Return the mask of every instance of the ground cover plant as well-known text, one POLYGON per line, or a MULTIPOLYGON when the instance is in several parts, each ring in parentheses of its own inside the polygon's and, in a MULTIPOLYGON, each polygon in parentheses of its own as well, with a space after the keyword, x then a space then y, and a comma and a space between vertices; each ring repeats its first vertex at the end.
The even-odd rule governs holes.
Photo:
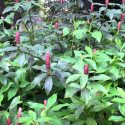
POLYGON ((80 0, 76 1, 72 0, 66 1, 62 0, 54 1, 50 1, 43 3, 41 1, 31 0, 16 0, 14 3, 10 1, 6 1, 6 7, 2 13, 7 15, 5 17, 1 17, 0 22, 0 125, 125 125, 125 48, 125 19, 124 15, 125 11, 125 1, 121 0, 120 3, 114 3, 108 0, 106 0, 102 3, 97 3, 97 1, 90 1, 87 5, 85 1, 80 0), (21 17, 14 25, 13 21, 15 12, 19 13, 21 17), (10 29, 6 28, 6 24, 12 25, 10 29))

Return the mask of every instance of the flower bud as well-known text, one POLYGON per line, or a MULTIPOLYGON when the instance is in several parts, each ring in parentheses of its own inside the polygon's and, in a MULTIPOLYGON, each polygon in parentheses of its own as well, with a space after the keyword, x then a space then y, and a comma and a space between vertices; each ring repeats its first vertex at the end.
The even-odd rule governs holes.
POLYGON ((51 53, 47 52, 46 59, 46 67, 49 72, 50 66, 50 54, 51 53))
MULTIPOLYGON (((19 108, 17 119, 17 120, 21 117, 22 109, 23 108, 19 108)), ((21 123, 17 122, 17 125, 21 125, 21 123)))
POLYGON ((63 4, 63 0, 60 0, 60 4, 63 4))
POLYGON ((122 0, 122 4, 125 4, 125 0, 122 0))
POLYGON ((75 49, 75 46, 73 46, 73 49, 75 49))
POLYGON ((63 33, 63 31, 61 31, 60 34, 61 36, 63 33))
POLYGON ((27 2, 31 2, 31 0, 27 0, 27 2))
POLYGON ((87 23, 90 24, 90 20, 87 20, 87 23))
MULTIPOLYGON (((46 106, 46 100, 44 100, 44 106, 46 106)), ((45 110, 45 108, 42 109, 45 110)))
POLYGON ((11 125, 11 121, 8 117, 7 122, 8 123, 6 124, 11 125))
POLYGON ((16 32, 16 36, 15 41, 16 39, 16 44, 20 44, 20 36, 19 32, 16 32))
POLYGON ((118 33, 121 27, 121 22, 119 22, 118 25, 118 33))
POLYGON ((124 22, 124 12, 121 16, 121 22, 124 22))
POLYGON ((84 72, 85 75, 88 74, 89 66, 90 65, 86 64, 85 63, 84 72))
POLYGON ((59 25, 57 21, 55 24, 56 31, 58 29, 58 25, 59 25))
POLYGON ((13 26, 11 26, 11 29, 13 29, 13 26))
POLYGON ((2 17, 1 18, 4 22, 4 17, 2 17))
POLYGON ((16 0, 16 3, 19 3, 20 1, 21 0, 16 0))
POLYGON ((96 53, 96 49, 94 49, 93 52, 94 55, 96 53))
POLYGON ((105 4, 106 8, 107 8, 109 4, 109 0, 105 0, 105 4))
POLYGON ((39 18, 39 22, 43 21, 41 20, 43 19, 39 18))
POLYGON ((93 3, 92 5, 91 3, 91 13, 93 13, 94 7, 93 3))

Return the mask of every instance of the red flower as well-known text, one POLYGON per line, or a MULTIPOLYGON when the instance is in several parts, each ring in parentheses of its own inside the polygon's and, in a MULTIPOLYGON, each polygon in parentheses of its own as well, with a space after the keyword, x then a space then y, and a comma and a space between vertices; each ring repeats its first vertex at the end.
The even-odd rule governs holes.
POLYGON ((125 21, 124 20, 124 12, 121 16, 121 22, 125 21))
POLYGON ((107 8, 109 4, 109 0, 105 0, 105 2, 106 8, 107 8))
POLYGON ((63 4, 63 0, 60 0, 60 4, 63 4))
POLYGON ((46 67, 49 72, 50 66, 50 54, 51 53, 47 52, 46 59, 46 67))
POLYGON ((63 33, 63 31, 61 31, 60 34, 61 36, 63 33))
POLYGON ((11 125, 11 121, 8 117, 7 122, 8 123, 6 124, 11 125))
POLYGON ((16 39, 16 44, 20 44, 20 36, 19 32, 16 32, 16 36, 15 41, 16 39))
POLYGON ((93 52, 93 54, 96 53, 96 49, 94 49, 93 52))
MULTIPOLYGON (((44 100, 44 106, 46 106, 46 100, 44 100)), ((45 108, 42 109, 45 110, 45 108)))
POLYGON ((85 63, 84 72, 85 75, 88 74, 89 66, 90 65, 86 64, 85 63))
POLYGON ((122 0, 122 4, 125 4, 125 0, 122 0))
POLYGON ((75 46, 73 46, 73 49, 75 49, 75 46))
MULTIPOLYGON (((23 108, 19 108, 17 119, 17 120, 21 117, 22 109, 23 108)), ((17 125, 21 125, 21 123, 17 122, 17 125)))
POLYGON ((39 22, 43 21, 41 20, 43 19, 39 18, 39 22))
POLYGON ((90 20, 87 20, 87 23, 90 24, 90 20))
POLYGON ((118 25, 118 33, 121 27, 121 22, 119 22, 118 25))
POLYGON ((93 3, 92 5, 91 3, 91 13, 93 13, 94 7, 93 3))
POLYGON ((55 24, 56 31, 58 29, 58 25, 59 25, 57 21, 55 24))

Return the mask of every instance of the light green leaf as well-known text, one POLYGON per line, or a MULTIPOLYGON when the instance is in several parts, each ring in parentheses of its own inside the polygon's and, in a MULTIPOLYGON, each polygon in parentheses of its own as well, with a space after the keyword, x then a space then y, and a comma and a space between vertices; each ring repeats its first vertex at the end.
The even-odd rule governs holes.
POLYGON ((9 90, 8 95, 8 100, 9 100, 16 95, 16 94, 18 90, 17 88, 13 88, 9 90))
POLYGON ((111 101, 121 103, 125 103, 125 99, 123 98, 115 98, 111 101))
POLYGON ((84 88, 86 86, 88 79, 88 75, 86 75, 82 74, 80 78, 80 84, 81 88, 84 88))
POLYGON ((85 45, 85 49, 90 56, 91 58, 92 56, 92 49, 90 47, 86 46, 85 45))
POLYGON ((36 119, 36 113, 31 110, 29 110, 28 113, 31 119, 35 121, 36 119))
POLYGON ((31 102, 28 102, 30 108, 36 109, 40 109, 45 108, 47 107, 43 105, 43 104, 31 102))
POLYGON ((97 125, 97 122, 92 118, 87 118, 86 123, 86 125, 97 125))
POLYGON ((78 79, 81 75, 79 74, 73 74, 75 75, 71 75, 70 78, 69 76, 66 82, 67 83, 72 82, 78 79))
POLYGON ((125 91, 122 90, 124 89, 117 87, 117 91, 120 95, 121 97, 125 98, 125 91))
POLYGON ((52 95, 48 100, 47 103, 48 108, 49 107, 51 107, 56 103, 57 99, 57 94, 52 95))
POLYGON ((102 37, 102 33, 98 31, 94 31, 93 33, 92 31, 92 37, 94 38, 99 42, 100 42, 102 37))
POLYGON ((92 69, 97 70, 96 64, 95 61, 94 61, 91 59, 85 59, 86 62, 90 65, 92 69))
POLYGON ((69 34, 70 30, 69 28, 65 27, 63 30, 63 36, 65 36, 69 34))
POLYGON ((110 116, 109 119, 109 121, 120 122, 125 121, 125 118, 121 116, 110 116))
POLYGON ((119 110, 124 117, 125 117, 125 103, 122 107, 121 105, 118 106, 119 110))

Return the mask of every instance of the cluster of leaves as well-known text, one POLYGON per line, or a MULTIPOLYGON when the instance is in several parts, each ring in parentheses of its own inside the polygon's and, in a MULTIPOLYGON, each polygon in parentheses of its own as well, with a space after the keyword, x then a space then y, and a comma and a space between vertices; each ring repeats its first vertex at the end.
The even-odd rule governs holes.
POLYGON ((77 11, 73 12, 77 5, 75 1, 68 2, 66 1, 61 5, 59 1, 49 2, 46 4, 40 4, 33 0, 29 2, 22 0, 21 2, 17 3, 13 6, 8 6, 3 13, 10 13, 4 20, 0 19, 0 24, 3 26, 0 30, 0 58, 1 56, 0 65, 0 124, 6 125, 8 117, 11 121, 12 125, 19 123, 26 125, 82 125, 105 125, 120 124, 125 125, 125 93, 124 89, 125 75, 125 46, 124 39, 125 27, 122 21, 120 30, 117 27, 118 21, 121 21, 121 14, 125 12, 125 5, 109 3, 109 6, 117 5, 121 9, 112 9, 106 8, 104 4, 98 4, 101 6, 99 10, 89 13, 85 11, 86 15, 77 16, 80 14, 77 11), (12 29, 4 29, 4 22, 11 24, 14 13, 11 11, 17 11, 21 13, 22 17, 12 29), (51 65, 49 73, 46 67, 46 54, 49 50, 50 54, 51 65), (34 7, 43 9, 44 17, 34 11, 34 7), (16 44, 15 37, 16 32, 20 32, 20 44, 16 44), (89 65, 89 73, 85 75, 84 70, 85 63, 89 65), (49 18, 49 12, 44 8, 52 6, 50 11, 54 15, 49 18), (22 107, 22 115, 18 120, 18 108, 22 107), (43 104, 44 100, 47 100, 47 104, 43 104), (55 27, 55 22, 60 25, 55 27), (93 52, 93 48, 98 51, 93 52), (56 10, 57 14, 52 10, 56 10), (54 19, 54 22, 50 19, 54 19))

